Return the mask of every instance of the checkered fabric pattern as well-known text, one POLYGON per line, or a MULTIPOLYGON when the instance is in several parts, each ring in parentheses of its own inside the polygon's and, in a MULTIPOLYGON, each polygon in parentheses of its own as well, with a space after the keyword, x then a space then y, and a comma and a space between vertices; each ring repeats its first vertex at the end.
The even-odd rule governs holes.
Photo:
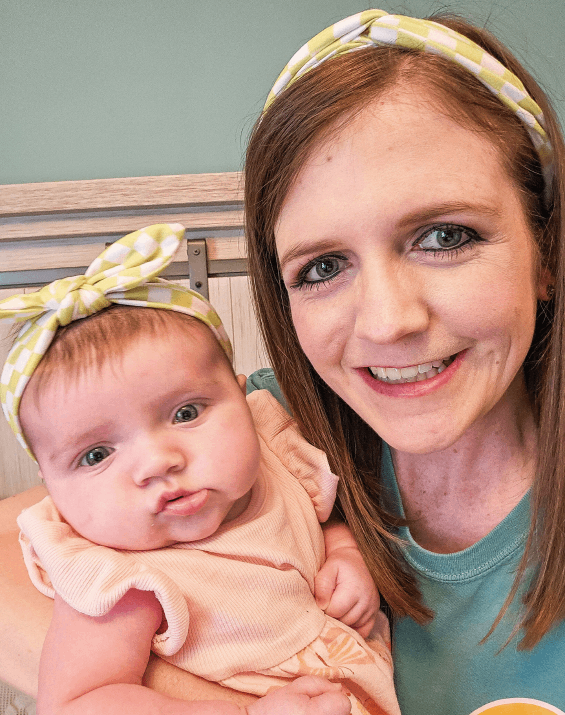
POLYGON ((279 76, 268 97, 263 111, 267 110, 276 97, 302 75, 330 58, 369 47, 389 45, 433 53, 446 57, 472 73, 492 92, 522 120, 539 155, 548 192, 553 178, 553 151, 544 127, 544 118, 541 109, 528 94, 520 79, 479 46, 464 36, 436 22, 399 15, 390 15, 381 10, 373 9, 351 16, 322 31, 296 52, 279 76))
POLYGON ((134 232, 115 242, 93 261, 84 275, 57 280, 33 293, 16 295, 0 301, 0 319, 23 324, 7 358, 0 380, 0 397, 4 413, 19 442, 33 459, 32 453, 23 436, 18 414, 22 394, 35 369, 46 352, 59 327, 89 316, 114 304, 174 310, 194 317, 208 325, 231 361, 233 353, 229 339, 216 312, 204 297, 192 290, 157 277, 170 262, 180 245, 185 229, 179 224, 158 224, 134 232))

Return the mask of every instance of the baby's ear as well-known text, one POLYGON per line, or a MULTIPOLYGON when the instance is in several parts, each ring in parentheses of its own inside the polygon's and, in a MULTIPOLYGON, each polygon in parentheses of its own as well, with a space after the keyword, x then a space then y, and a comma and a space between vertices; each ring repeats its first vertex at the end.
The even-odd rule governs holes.
POLYGON ((244 374, 240 374, 236 376, 236 379, 244 395, 246 395, 246 386, 247 378, 244 374))

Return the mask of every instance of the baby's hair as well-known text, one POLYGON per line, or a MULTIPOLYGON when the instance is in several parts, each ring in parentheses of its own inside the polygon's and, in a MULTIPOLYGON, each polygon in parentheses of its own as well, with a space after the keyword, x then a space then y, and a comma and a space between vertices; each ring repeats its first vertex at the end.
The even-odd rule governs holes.
POLYGON ((210 338, 217 346, 218 356, 226 362, 233 369, 220 345, 208 327, 198 319, 177 311, 144 307, 121 305, 114 305, 88 317, 59 328, 48 350, 35 370, 32 380, 36 390, 42 383, 47 384, 54 378, 64 375, 65 379, 76 379, 93 369, 98 369, 109 360, 119 360, 134 341, 140 338, 157 338, 174 335, 188 335, 193 339, 198 338, 199 326, 210 334, 210 338))

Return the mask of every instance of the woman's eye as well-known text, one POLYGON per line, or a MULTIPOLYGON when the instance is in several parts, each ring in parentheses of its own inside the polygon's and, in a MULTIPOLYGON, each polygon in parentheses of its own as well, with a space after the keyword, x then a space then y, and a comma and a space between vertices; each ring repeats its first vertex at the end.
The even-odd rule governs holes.
POLYGON ((111 453, 111 450, 109 448, 102 446, 98 446, 93 448, 86 452, 80 461, 80 466, 94 466, 98 464, 108 457, 111 453))
POLYGON ((174 423, 180 423, 192 421, 198 417, 199 413, 198 407, 192 404, 187 404, 178 409, 175 415, 174 419, 174 423))
POLYGON ((424 236, 416 242, 417 248, 424 251, 439 252, 444 252, 455 251, 465 246, 471 245, 481 240, 477 233, 471 229, 462 226, 450 225, 436 226, 424 234, 424 236))
POLYGON ((299 273, 296 282, 291 287, 299 288, 305 285, 310 285, 319 284, 332 279, 338 275, 345 267, 347 262, 346 258, 342 256, 322 256, 314 259, 306 264, 299 273))

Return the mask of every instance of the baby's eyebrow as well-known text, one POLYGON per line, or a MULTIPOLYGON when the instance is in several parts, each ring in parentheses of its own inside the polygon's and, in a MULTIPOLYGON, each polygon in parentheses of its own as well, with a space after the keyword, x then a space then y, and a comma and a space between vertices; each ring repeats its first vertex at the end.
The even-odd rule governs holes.
POLYGON ((88 429, 83 432, 73 433, 71 440, 65 440, 63 436, 58 443, 56 434, 53 438, 53 442, 46 456, 49 462, 65 461, 71 455, 77 454, 98 442, 102 442, 107 434, 107 425, 97 425, 95 428, 88 429))

